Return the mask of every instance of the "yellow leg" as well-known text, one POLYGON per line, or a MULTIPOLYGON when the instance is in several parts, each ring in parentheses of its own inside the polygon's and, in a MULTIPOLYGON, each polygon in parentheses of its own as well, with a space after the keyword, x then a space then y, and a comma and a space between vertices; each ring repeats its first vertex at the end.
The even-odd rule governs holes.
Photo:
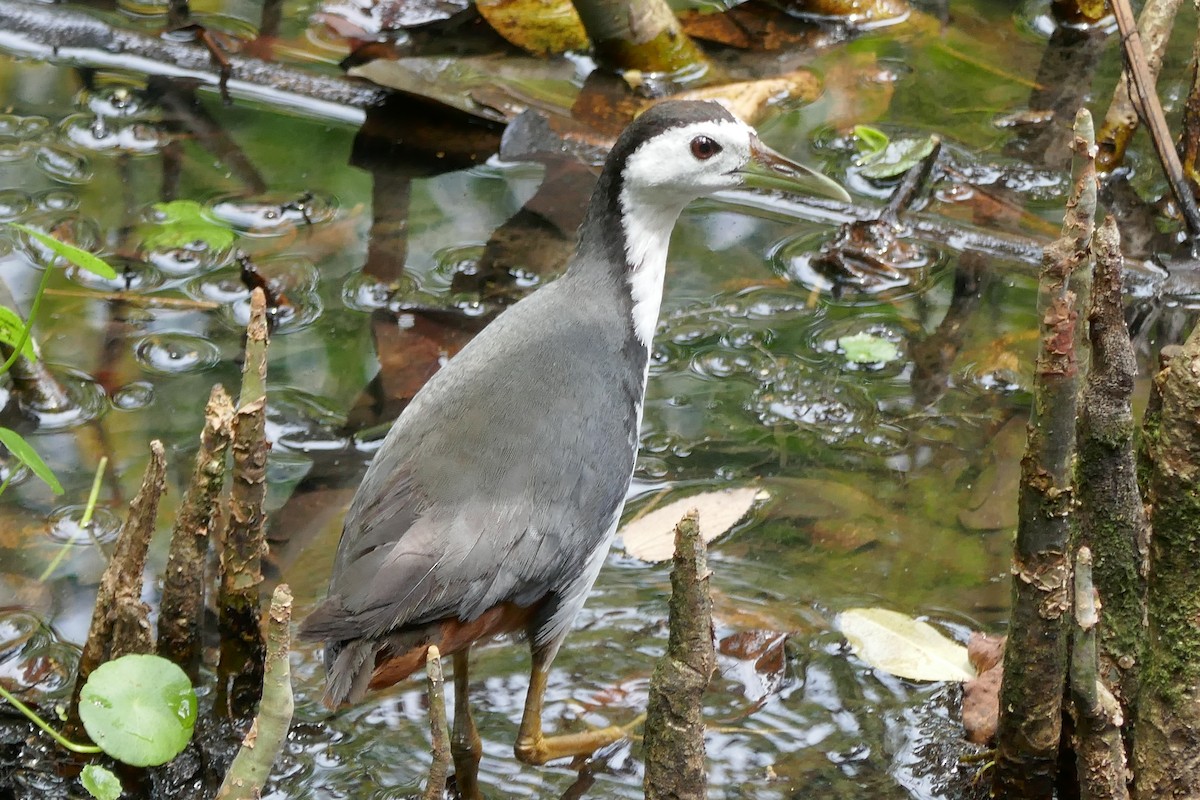
POLYGON ((515 747, 516 758, 525 763, 539 766, 555 759, 589 755, 600 748, 629 736, 632 729, 642 722, 644 715, 625 727, 612 726, 586 732, 545 737, 542 731, 542 711, 549 670, 537 663, 535 659, 521 723, 515 747))
POLYGON ((469 700, 469 647, 453 655, 455 693, 454 704, 455 709, 453 730, 451 736, 451 751, 455 769, 455 783, 462 800, 482 800, 478 784, 478 768, 482 751, 481 740, 470 711, 469 700))

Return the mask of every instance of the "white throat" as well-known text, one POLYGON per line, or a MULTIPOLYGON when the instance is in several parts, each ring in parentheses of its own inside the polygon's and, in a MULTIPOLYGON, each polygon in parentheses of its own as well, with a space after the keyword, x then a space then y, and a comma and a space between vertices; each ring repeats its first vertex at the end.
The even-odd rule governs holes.
POLYGON ((686 202, 665 198, 660 194, 652 198, 634 192, 627 186, 621 190, 620 202, 625 239, 625 253, 630 269, 628 280, 633 303, 632 322, 636 337, 648 350, 651 346, 660 312, 668 247, 673 228, 686 202))

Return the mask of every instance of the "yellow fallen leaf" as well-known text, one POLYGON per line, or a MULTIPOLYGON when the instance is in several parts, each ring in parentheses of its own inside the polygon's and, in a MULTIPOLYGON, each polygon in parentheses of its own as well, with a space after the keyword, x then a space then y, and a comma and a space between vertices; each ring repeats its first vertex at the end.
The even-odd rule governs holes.
POLYGON ((706 542, 710 542, 729 530, 746 516, 757 500, 766 498, 766 492, 756 487, 743 487, 706 492, 682 498, 635 519, 620 530, 625 550, 634 557, 653 562, 669 560, 674 553, 674 527, 689 510, 694 508, 699 510, 700 536, 706 542))

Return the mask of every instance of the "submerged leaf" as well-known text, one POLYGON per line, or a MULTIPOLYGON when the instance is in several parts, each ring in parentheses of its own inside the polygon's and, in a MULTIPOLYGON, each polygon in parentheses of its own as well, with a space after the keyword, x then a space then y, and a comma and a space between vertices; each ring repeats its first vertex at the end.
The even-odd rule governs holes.
POLYGON ((90 674, 80 696, 79 715, 89 736, 111 757, 134 766, 156 766, 171 760, 183 750, 191 739, 197 712, 196 696, 187 675, 174 663, 155 655, 127 655, 102 665, 90 674))
POLYGON ((859 364, 884 364, 896 360, 901 354, 896 344, 885 338, 865 332, 861 332, 853 335, 842 337, 837 340, 838 346, 843 352, 848 362, 859 364))
POLYGON ((185 247, 196 242, 202 242, 213 250, 222 250, 234 244, 235 235, 230 225, 207 216, 202 204, 189 200, 177 200, 164 203, 156 203, 153 207, 159 216, 149 229, 144 238, 143 245, 148 249, 185 247))
POLYGON ((887 147, 890 141, 886 133, 874 127, 865 125, 856 125, 852 131, 858 140, 858 148, 863 157, 864 162, 879 156, 887 147))
POLYGON ((713 491, 690 496, 670 503, 628 523, 620 532, 627 552, 637 558, 648 561, 666 561, 674 554, 674 529, 682 517, 692 508, 699 510, 700 536, 706 542, 710 542, 729 530, 746 516, 756 501, 766 494, 754 486, 713 491))
POLYGON ((68 244, 24 224, 16 223, 9 223, 14 227, 31 237, 56 254, 72 264, 105 279, 115 280, 117 275, 114 269, 101 259, 93 254, 72 245, 68 244))
MULTIPOLYGON (((5 306, 0 306, 0 341, 15 349, 21 341, 25 327, 25 322, 16 312, 5 306)), ((21 354, 29 361, 36 361, 37 357, 31 337, 26 337, 21 348, 21 354)))
POLYGON ((90 795, 98 800, 119 800, 123 789, 121 782, 112 772, 105 767, 93 764, 89 764, 83 768, 80 777, 83 785, 90 795))
POLYGON ((0 442, 12 455, 23 463, 39 478, 48 485, 55 494, 63 494, 63 487, 52 471, 33 448, 16 432, 8 428, 0 427, 0 442))
POLYGON ((919 139, 901 139, 890 142, 884 150, 867 156, 860 160, 861 167, 860 174, 865 177, 873 179, 889 179, 903 174, 926 158, 934 149, 937 142, 932 136, 919 139))
POLYGON ((877 608, 858 608, 844 611, 835 618, 835 626, 846 638, 854 654, 873 667, 902 678, 921 681, 967 681, 977 675, 969 660, 966 648, 948 638, 931 625, 896 612, 877 608))

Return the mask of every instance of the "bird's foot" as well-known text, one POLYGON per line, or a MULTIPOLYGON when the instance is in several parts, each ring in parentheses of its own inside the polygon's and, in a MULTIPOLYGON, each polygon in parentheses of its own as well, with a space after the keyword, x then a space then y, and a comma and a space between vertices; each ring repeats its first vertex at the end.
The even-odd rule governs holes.
POLYGON ((531 765, 542 765, 554 760, 573 757, 588 756, 603 747, 626 738, 630 738, 635 730, 644 723, 647 714, 643 713, 632 721, 622 726, 610 726, 579 733, 558 735, 546 737, 539 734, 519 738, 515 747, 515 753, 518 760, 531 765))

